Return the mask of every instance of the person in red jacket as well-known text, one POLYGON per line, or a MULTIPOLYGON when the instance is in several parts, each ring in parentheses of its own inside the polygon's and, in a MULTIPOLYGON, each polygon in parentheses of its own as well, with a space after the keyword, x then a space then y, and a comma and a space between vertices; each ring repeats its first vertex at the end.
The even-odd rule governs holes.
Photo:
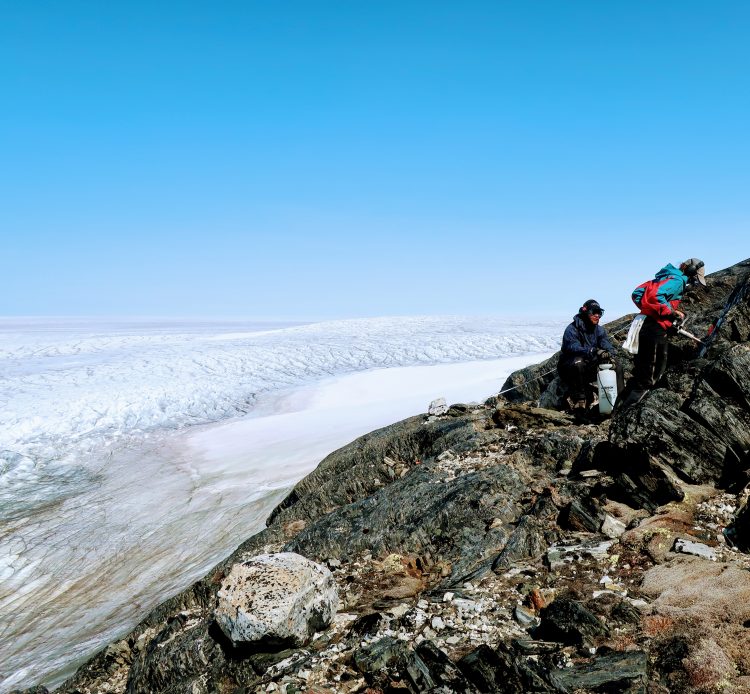
POLYGON ((621 397, 621 406, 627 406, 638 402, 661 378, 666 367, 669 332, 674 322, 684 319, 684 315, 678 308, 686 287, 690 283, 696 282, 706 286, 704 262, 696 258, 691 258, 681 263, 679 267, 668 264, 657 272, 655 278, 640 285, 633 292, 632 299, 645 317, 638 338, 638 351, 635 355, 633 376, 621 397))

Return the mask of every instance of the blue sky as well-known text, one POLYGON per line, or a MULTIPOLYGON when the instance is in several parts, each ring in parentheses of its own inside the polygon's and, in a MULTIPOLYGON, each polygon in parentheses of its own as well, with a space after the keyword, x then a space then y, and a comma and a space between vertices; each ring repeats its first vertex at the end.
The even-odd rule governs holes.
POLYGON ((630 310, 629 291, 665 263, 702 256, 710 272, 749 257, 750 187, 750 5, 743 2, 603 2, 599 1, 465 2, 143 2, 68 2, 2 2, 0 28, 0 231, 3 266, 0 315, 192 315, 306 319, 404 314, 571 314, 585 298, 597 297, 611 317, 630 310))

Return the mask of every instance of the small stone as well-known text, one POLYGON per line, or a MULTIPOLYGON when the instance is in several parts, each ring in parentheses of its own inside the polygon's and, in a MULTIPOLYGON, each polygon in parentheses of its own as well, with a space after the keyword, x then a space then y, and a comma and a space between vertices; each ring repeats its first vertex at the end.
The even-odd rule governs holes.
POLYGON ((420 599, 417 604, 417 607, 422 610, 426 610, 427 609, 429 605, 428 601, 424 600, 425 599, 420 599))
POLYGON ((579 473, 581 478, 592 478, 600 476, 604 473, 598 470, 584 470, 579 473))
POLYGON ((588 556, 598 560, 602 560, 607 558, 607 553, 614 543, 614 539, 601 542, 585 542, 574 545, 552 545, 547 552, 547 560, 549 565, 552 570, 556 570, 562 567, 567 563, 571 563, 588 556))
POLYGON ((445 623, 441 617, 437 616, 432 618, 431 623, 432 628, 437 631, 442 631, 445 627, 445 623))
POLYGON ((546 602, 539 589, 534 587, 529 594, 529 602, 537 612, 546 606, 546 602))
POLYGON ((455 594, 452 592, 445 592, 443 596, 443 601, 446 602, 451 602, 453 599, 455 594))
POLYGON ((716 561, 716 554, 714 550, 708 546, 704 544, 678 538, 675 542, 673 548, 673 552, 688 554, 704 558, 712 561, 716 561))
POLYGON ((457 636, 452 636, 445 639, 446 644, 451 645, 451 646, 456 645, 460 642, 460 638, 457 636))
POLYGON ((601 532, 610 538, 614 539, 619 537, 626 531, 626 525, 621 521, 608 514, 607 514, 601 526, 601 532))
POLYGON ((514 613, 514 618, 523 628, 528 627, 536 623, 537 619, 535 614, 529 610, 521 606, 516 606, 514 613))
POLYGON ((405 603, 402 603, 386 611, 396 619, 403 617, 410 609, 409 605, 405 603))

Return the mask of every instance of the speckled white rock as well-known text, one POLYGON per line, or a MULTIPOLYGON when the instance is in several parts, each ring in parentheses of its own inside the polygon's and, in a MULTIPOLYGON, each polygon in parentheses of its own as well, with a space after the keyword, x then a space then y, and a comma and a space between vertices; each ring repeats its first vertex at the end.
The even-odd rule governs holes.
POLYGON ((431 402, 428 408, 428 415, 439 416, 444 414, 447 412, 448 408, 446 401, 446 399, 441 397, 436 399, 431 402))
POLYGON ((259 555, 234 565, 217 593, 218 603, 213 615, 221 629, 234 645, 264 642, 272 643, 288 643, 293 646, 306 644, 316 631, 320 631, 331 623, 338 607, 338 592, 333 576, 327 568, 294 553, 284 552, 259 555))

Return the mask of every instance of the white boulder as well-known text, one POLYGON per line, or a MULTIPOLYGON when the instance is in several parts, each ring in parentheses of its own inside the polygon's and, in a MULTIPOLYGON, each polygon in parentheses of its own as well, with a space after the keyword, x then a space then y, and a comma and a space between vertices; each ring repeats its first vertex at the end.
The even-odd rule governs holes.
POLYGON ((448 408, 445 397, 441 397, 436 399, 431 402, 428 408, 428 414, 434 416, 439 416, 444 414, 447 412, 448 408))
POLYGON ((259 555, 233 565, 229 575, 222 581, 214 616, 221 629, 234 645, 265 643, 269 645, 282 644, 294 647, 304 645, 317 631, 321 631, 331 623, 338 607, 338 590, 332 574, 327 568, 295 553, 284 552, 259 555))

